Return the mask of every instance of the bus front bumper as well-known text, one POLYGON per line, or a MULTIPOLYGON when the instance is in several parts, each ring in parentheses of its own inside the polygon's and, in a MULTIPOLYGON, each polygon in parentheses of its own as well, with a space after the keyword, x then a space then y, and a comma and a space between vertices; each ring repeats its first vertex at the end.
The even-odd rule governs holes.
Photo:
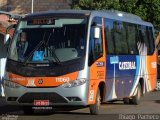
POLYGON ((88 86, 86 82, 85 84, 78 86, 70 88, 65 88, 61 86, 49 88, 29 88, 22 86, 21 86, 17 88, 13 88, 6 86, 4 87, 5 95, 6 100, 8 104, 15 105, 20 105, 24 106, 25 105, 34 106, 34 101, 39 100, 45 100, 49 101, 49 105, 52 106, 62 106, 60 105, 66 106, 64 105, 71 106, 87 106, 88 104, 88 86))

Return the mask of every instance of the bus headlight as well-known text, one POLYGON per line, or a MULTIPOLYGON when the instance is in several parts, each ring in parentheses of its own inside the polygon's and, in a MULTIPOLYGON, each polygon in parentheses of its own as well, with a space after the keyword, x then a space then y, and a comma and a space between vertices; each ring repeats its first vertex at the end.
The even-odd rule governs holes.
POLYGON ((5 86, 12 88, 19 88, 20 86, 20 85, 14 82, 7 80, 5 80, 4 83, 5 86))
POLYGON ((62 85, 61 86, 65 88, 69 88, 79 86, 84 84, 85 82, 86 84, 86 79, 76 79, 78 80, 71 81, 66 83, 62 85))

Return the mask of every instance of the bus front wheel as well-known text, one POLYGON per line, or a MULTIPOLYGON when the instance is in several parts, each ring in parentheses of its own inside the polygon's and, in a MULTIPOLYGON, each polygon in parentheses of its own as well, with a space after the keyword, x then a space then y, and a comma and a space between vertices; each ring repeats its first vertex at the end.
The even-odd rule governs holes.
POLYGON ((101 105, 101 101, 100 90, 98 89, 96 97, 96 101, 95 104, 90 105, 90 112, 92 115, 96 115, 99 114, 100 107, 101 105))

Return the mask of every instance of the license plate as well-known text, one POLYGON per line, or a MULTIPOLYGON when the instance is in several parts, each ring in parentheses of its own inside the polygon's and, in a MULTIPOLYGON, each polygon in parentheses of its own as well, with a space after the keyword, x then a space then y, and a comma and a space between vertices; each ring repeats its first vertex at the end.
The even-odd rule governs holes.
POLYGON ((34 106, 49 106, 49 100, 34 100, 34 106))

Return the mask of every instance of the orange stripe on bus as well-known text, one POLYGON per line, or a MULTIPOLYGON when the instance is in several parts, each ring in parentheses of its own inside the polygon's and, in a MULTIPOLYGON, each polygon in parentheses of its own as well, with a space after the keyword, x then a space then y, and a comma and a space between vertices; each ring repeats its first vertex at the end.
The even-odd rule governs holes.
POLYGON ((76 80, 78 75, 78 72, 75 72, 61 76, 55 77, 25 77, 10 73, 8 73, 9 77, 10 80, 19 84, 23 86, 29 86, 29 84, 32 84, 34 85, 30 87, 34 87, 35 84, 35 87, 47 87, 58 86, 67 82, 74 80, 76 80), (35 82, 33 83, 28 83, 30 82, 35 82))
POLYGON ((151 87, 152 90, 154 90, 156 86, 156 81, 157 77, 156 79, 157 75, 156 77, 157 72, 157 68, 156 65, 157 67, 156 58, 156 53, 153 53, 155 54, 151 56, 147 56, 147 63, 148 73, 148 77, 151 87))

